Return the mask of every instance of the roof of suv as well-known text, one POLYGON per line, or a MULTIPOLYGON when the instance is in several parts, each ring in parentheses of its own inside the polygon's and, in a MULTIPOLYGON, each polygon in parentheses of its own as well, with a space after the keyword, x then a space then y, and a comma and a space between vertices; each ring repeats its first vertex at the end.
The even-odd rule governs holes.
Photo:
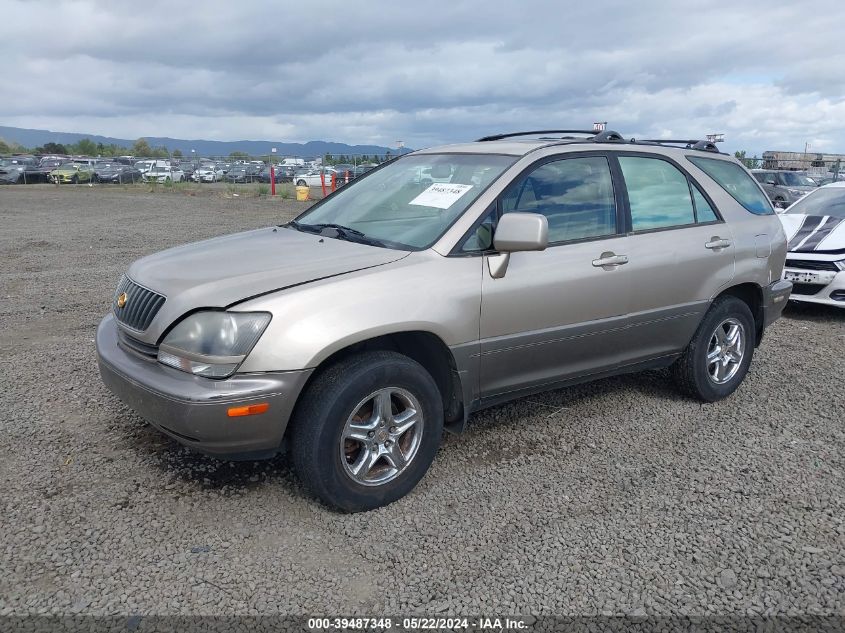
POLYGON ((625 139, 618 133, 611 131, 597 132, 563 130, 559 131, 520 132, 485 137, 474 142, 441 146, 420 150, 415 153, 443 153, 441 152, 500 154, 522 156, 540 148, 558 145, 590 145, 594 150, 596 145, 629 146, 675 149, 695 150, 708 153, 725 155, 711 141, 695 140, 648 139, 647 140, 625 139), (563 134, 559 136, 550 136, 550 134, 563 134), (519 138, 533 136, 538 138, 519 138))

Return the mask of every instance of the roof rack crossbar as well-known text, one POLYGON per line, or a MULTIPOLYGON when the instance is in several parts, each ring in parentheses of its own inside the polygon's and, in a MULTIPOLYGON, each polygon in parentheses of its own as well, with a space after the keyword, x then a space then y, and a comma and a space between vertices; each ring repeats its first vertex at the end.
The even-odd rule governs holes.
POLYGON ((596 132, 592 130, 537 130, 531 131, 509 133, 505 133, 487 136, 477 139, 476 142, 480 142, 500 140, 507 138, 522 136, 529 136, 547 134, 582 134, 590 136, 595 136, 596 132))
POLYGON ((662 145, 683 145, 687 149, 692 149, 717 153, 721 153, 715 143, 706 140, 688 139, 643 139, 639 142, 646 143, 650 143, 662 145))

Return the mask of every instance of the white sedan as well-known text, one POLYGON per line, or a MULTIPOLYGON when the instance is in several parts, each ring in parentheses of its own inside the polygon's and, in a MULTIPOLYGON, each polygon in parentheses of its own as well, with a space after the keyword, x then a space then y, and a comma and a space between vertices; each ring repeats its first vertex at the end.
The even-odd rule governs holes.
POLYGON ((201 167, 193 174, 192 179, 197 182, 216 182, 222 179, 225 174, 223 170, 215 165, 207 165, 201 167))
POLYGON ((790 206, 779 217, 784 227, 788 241, 788 251, 783 277, 794 284, 790 300, 835 306, 845 308, 845 182, 837 182, 817 188, 790 206))
POLYGON ((186 179, 183 171, 177 168, 176 169, 168 167, 153 167, 143 175, 144 179, 146 182, 155 181, 160 183, 175 182, 182 182, 186 179))
POLYGON ((321 173, 325 173, 324 178, 326 187, 331 187, 332 174, 336 174, 336 170, 329 168, 323 169, 325 170, 314 169, 295 175, 294 180, 296 186, 322 187, 321 173))

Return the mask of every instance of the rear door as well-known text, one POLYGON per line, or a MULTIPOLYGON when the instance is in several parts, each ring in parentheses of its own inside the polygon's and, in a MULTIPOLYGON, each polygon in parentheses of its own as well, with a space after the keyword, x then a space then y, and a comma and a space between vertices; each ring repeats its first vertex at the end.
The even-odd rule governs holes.
POLYGON ((712 297, 729 285, 734 275, 735 250, 732 231, 718 214, 715 205, 682 167, 670 159, 652 154, 618 154, 628 211, 629 232, 627 247, 629 258, 627 269, 630 291, 627 338, 624 344, 626 364, 672 354, 684 348, 692 337, 712 297))

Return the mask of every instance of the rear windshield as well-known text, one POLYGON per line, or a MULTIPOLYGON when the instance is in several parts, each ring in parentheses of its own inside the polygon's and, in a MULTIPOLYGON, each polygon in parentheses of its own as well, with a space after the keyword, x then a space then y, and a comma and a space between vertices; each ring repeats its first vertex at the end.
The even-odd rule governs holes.
POLYGON ((732 162, 695 156, 687 156, 687 159, 703 171, 718 184, 748 211, 757 215, 771 215, 775 213, 773 207, 756 182, 742 166, 732 162))

